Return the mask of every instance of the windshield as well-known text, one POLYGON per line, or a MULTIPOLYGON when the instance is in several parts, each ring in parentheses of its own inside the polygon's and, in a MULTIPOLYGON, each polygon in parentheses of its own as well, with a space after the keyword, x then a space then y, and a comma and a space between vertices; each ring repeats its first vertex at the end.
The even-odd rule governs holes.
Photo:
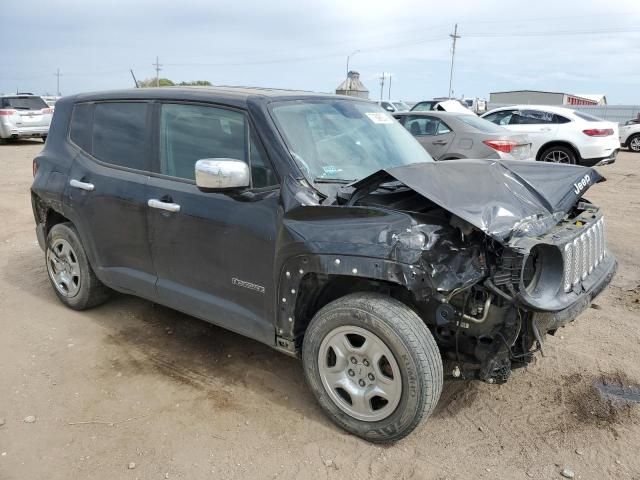
POLYGON ((456 116, 456 119, 484 133, 507 133, 508 130, 487 120, 472 115, 463 114, 456 116))
POLYGON ((421 102, 415 105, 411 110, 414 111, 430 111, 434 110, 433 106, 438 102, 425 101, 427 102, 421 102))
POLYGON ((48 107, 46 103, 40 97, 34 96, 17 96, 15 97, 6 97, 2 98, 2 108, 11 108, 19 110, 40 110, 48 107))
POLYGON ((381 169, 414 163, 434 161, 411 134, 383 109, 374 104, 356 101, 326 99, 328 100, 307 100, 276 103, 271 111, 293 157, 310 180, 318 183, 336 181, 353 181, 361 179, 381 169))
POLYGON ((409 111, 410 109, 408 105, 406 103, 402 102, 392 102, 395 107, 396 107, 397 111, 409 111))

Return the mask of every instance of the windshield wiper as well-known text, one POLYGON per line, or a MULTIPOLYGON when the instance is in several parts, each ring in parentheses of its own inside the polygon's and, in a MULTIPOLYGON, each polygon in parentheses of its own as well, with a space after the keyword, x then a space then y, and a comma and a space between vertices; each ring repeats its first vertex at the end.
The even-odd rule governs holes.
POLYGON ((354 182, 355 180, 329 178, 326 178, 319 177, 314 179, 314 183, 327 184, 349 184, 354 182))

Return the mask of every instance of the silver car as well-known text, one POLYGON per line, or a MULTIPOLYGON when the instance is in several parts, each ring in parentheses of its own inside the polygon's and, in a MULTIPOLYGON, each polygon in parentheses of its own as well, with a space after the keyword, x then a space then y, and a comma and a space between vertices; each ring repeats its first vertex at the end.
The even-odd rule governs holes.
POLYGON ((41 97, 30 94, 18 94, 14 95, 4 95, 0 96, 0 141, 6 141, 12 139, 34 137, 41 138, 45 141, 48 134, 53 112, 53 111, 41 97))
POLYGON ((469 158, 507 159, 516 160, 532 160, 531 151, 531 141, 526 134, 515 133, 481 118, 471 113, 443 112, 436 111, 422 112, 412 111, 404 113, 397 113, 393 115, 421 144, 435 160, 447 160, 469 158))

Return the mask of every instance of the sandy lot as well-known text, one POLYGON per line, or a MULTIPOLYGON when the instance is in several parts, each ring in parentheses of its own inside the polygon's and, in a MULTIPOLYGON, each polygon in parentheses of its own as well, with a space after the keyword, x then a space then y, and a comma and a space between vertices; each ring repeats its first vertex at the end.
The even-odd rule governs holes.
POLYGON ((38 140, 0 146, 0 425, 0 480, 52 479, 277 478, 368 479, 557 479, 565 466, 582 479, 640 479, 640 406, 602 397, 596 386, 604 381, 613 391, 639 400, 640 373, 640 252, 638 248, 640 199, 640 155, 622 153, 616 164, 599 169, 609 180, 592 188, 588 197, 605 208, 609 246, 621 263, 614 283, 581 318, 547 341, 547 356, 528 369, 516 371, 507 385, 495 386, 474 382, 447 382, 438 409, 430 420, 403 441, 388 447, 374 446, 342 432, 326 419, 306 388, 299 362, 252 341, 140 299, 119 295, 105 305, 87 312, 74 312, 60 305, 47 280, 42 252, 37 245, 30 205, 31 160, 43 145, 38 140), (23 421, 32 415, 36 422, 23 421))

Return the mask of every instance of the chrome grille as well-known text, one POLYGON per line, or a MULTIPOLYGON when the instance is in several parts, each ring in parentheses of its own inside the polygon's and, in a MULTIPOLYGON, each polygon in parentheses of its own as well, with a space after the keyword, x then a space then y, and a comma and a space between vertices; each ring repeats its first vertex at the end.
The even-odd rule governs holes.
POLYGON ((606 241, 604 223, 604 218, 601 218, 587 229, 579 236, 572 241, 567 243, 563 248, 564 262, 564 290, 569 293, 581 280, 583 281, 590 275, 603 259, 606 253, 605 248, 606 241))

